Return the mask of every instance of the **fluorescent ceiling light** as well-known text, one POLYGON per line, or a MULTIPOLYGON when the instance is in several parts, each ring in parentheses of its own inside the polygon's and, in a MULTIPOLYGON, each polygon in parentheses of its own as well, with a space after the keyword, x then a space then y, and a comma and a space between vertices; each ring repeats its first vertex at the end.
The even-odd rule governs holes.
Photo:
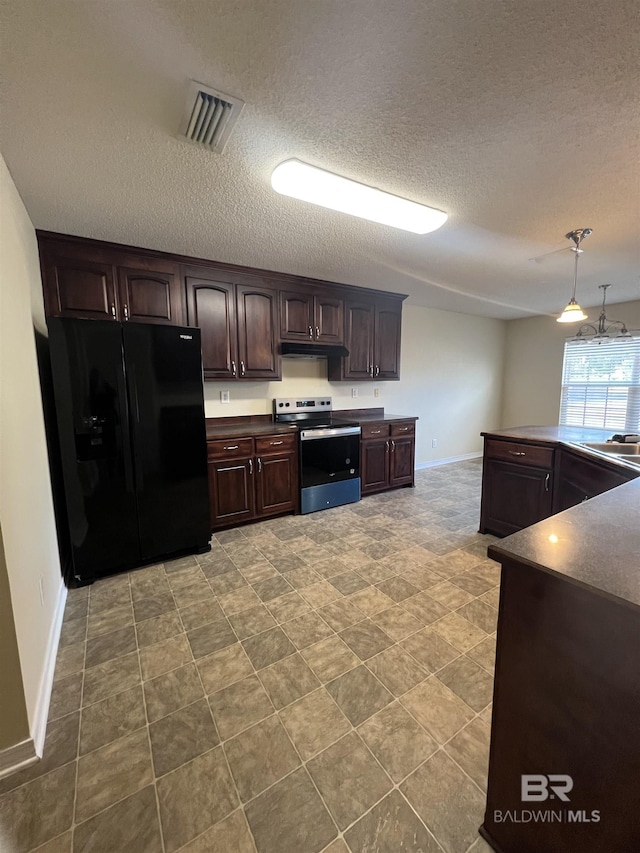
POLYGON ((279 164, 272 173, 271 182, 273 189, 282 194, 304 201, 382 224, 420 234, 426 234, 442 226, 448 218, 446 213, 362 184, 293 159, 279 164))

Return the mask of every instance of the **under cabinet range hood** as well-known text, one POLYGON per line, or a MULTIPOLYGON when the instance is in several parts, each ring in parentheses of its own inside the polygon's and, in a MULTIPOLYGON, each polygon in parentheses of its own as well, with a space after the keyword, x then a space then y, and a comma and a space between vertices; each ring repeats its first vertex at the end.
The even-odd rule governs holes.
POLYGON ((281 355, 284 357, 329 358, 337 357, 339 358, 349 356, 349 351, 345 346, 341 345, 315 343, 295 342, 283 342, 281 345, 281 355))

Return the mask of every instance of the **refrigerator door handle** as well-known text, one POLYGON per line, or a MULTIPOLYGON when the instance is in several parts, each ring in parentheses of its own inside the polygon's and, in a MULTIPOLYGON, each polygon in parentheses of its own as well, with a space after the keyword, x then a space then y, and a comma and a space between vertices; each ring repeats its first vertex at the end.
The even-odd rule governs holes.
POLYGON ((131 361, 129 369, 129 384, 131 395, 133 402, 133 443, 134 447, 132 456, 136 487, 136 491, 143 491, 143 487, 142 464, 137 463, 137 457, 141 454, 138 446, 140 439, 139 433, 140 427, 140 414, 138 392, 135 365, 131 361))
POLYGON ((120 370, 117 375, 118 397, 119 395, 121 419, 122 423, 118 425, 123 447, 123 457, 125 477, 125 486, 127 491, 134 492, 133 463, 133 456, 131 446, 131 440, 127 424, 129 420, 129 408, 127 398, 124 371, 120 370))

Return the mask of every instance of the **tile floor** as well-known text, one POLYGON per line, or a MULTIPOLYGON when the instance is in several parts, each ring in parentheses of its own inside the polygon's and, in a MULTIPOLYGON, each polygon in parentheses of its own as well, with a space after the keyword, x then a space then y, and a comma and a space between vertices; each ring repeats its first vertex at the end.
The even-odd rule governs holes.
POLYGON ((416 487, 364 499, 361 503, 308 516, 286 517, 217 535, 210 553, 140 570, 69 592, 58 656, 44 757, 39 764, 0 781, 0 849, 5 853, 38 850, 42 853, 156 853, 349 853, 479 853, 490 849, 476 833, 483 816, 500 569, 485 557, 489 537, 477 535, 481 464, 474 460, 418 473, 416 487))

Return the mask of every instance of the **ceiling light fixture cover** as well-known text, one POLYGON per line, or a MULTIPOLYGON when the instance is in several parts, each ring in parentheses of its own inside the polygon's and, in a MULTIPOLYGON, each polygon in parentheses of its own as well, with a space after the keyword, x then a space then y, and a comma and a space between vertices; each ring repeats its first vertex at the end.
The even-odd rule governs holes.
POLYGON ((337 211, 418 234, 426 234, 439 228, 446 222, 448 215, 441 211, 394 195, 323 170, 292 158, 279 164, 272 173, 271 180, 272 188, 281 194, 337 211))
POLYGON ((580 247, 581 242, 592 233, 592 229, 588 228, 576 229, 570 232, 565 235, 567 239, 571 240, 576 244, 571 249, 575 254, 573 291, 571 298, 561 315, 557 318, 557 322, 562 323, 569 323, 581 321, 588 319, 588 317, 583 311, 576 300, 578 260, 583 251, 580 247))

